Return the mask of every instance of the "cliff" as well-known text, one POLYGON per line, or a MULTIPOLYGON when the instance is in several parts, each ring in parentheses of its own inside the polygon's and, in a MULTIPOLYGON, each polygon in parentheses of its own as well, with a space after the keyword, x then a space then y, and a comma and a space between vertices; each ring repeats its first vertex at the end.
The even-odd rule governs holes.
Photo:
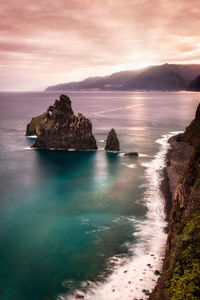
POLYGON ((149 299, 154 300, 166 300, 170 299, 177 300, 189 299, 194 300, 200 299, 200 210, 200 130, 200 106, 199 104, 194 121, 187 127, 184 133, 169 140, 172 148, 168 154, 168 163, 167 172, 169 184, 172 195, 172 207, 170 215, 168 237, 165 256, 162 273, 154 290, 149 299))
POLYGON ((54 105, 49 107, 46 112, 40 120, 36 127, 36 131, 37 139, 35 143, 32 147, 42 149, 50 149, 67 150, 71 149, 80 150, 93 150, 97 149, 96 141, 92 133, 92 124, 89 119, 85 118, 82 114, 75 115, 71 107, 71 102, 70 98, 65 95, 61 95, 59 100, 55 100, 54 105))
POLYGON ((196 91, 200 91, 200 75, 198 76, 191 82, 189 86, 189 90, 196 91))

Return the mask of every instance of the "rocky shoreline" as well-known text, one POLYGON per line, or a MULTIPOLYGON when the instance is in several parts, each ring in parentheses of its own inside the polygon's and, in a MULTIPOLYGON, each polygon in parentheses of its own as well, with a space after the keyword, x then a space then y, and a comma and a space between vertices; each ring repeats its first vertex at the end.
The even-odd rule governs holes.
POLYGON ((196 300, 200 298, 200 289, 199 285, 200 279, 200 237, 199 233, 200 223, 200 140, 199 136, 200 122, 200 106, 198 106, 195 119, 186 129, 184 133, 171 137, 168 142, 172 145, 167 154, 167 166, 164 171, 164 178, 161 185, 162 191, 166 200, 166 208, 167 218, 169 222, 168 229, 168 237, 167 241, 164 261, 161 275, 154 289, 149 298, 151 300, 162 300, 174 299, 172 300, 192 299, 196 300))
POLYGON ((163 194, 166 201, 165 202, 165 207, 166 219, 169 223, 170 212, 172 208, 172 199, 181 176, 183 173, 189 161, 193 148, 192 146, 187 143, 183 142, 177 142, 177 137, 178 139, 179 135, 175 135, 169 139, 168 142, 170 145, 170 149, 167 151, 166 156, 166 166, 163 171, 163 179, 161 183, 161 190, 163 194))

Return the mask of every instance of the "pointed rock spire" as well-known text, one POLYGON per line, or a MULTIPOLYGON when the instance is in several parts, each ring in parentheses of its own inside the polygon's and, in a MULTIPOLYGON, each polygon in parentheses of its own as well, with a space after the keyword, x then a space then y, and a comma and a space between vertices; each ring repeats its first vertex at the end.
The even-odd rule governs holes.
POLYGON ((108 132, 108 136, 107 138, 105 150, 108 151, 118 151, 120 150, 120 146, 118 138, 116 133, 114 129, 111 129, 109 133, 108 132))

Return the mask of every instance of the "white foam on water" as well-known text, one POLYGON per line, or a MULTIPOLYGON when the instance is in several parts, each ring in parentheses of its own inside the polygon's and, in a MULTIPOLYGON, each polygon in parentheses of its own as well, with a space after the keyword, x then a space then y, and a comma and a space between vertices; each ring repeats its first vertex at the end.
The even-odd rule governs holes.
POLYGON ((123 157, 124 157, 124 154, 126 153, 119 153, 118 156, 123 157))
POLYGON ((123 164, 127 167, 133 169, 137 167, 137 165, 135 164, 123 164))
POLYGON ((100 140, 98 141, 102 143, 103 143, 107 140, 102 140, 104 139, 100 140))
POLYGON ((115 108, 113 108, 105 110, 94 112, 91 114, 96 116, 101 115, 106 113, 115 112, 117 111, 129 109, 134 107, 138 105, 134 104, 133 105, 129 105, 115 108))
POLYGON ((33 136, 26 136, 26 138, 30 138, 35 139, 38 137, 35 135, 31 135, 33 136))
POLYGON ((150 155, 141 153, 140 152, 139 157, 152 157, 150 155))

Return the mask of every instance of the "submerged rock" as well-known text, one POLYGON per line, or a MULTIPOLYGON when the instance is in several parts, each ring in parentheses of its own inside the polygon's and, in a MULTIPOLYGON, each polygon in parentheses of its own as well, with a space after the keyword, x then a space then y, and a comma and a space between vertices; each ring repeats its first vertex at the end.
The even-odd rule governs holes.
POLYGON ((71 107, 71 101, 69 97, 65 95, 61 95, 59 100, 55 100, 54 105, 49 107, 46 113, 43 114, 43 116, 36 127, 36 131, 37 139, 34 145, 32 147, 34 148, 47 149, 70 150, 68 149, 83 150, 96 150, 97 146, 96 141, 92 133, 92 124, 89 119, 85 118, 82 114, 75 115, 71 107))
POLYGON ((108 151, 119 151, 120 149, 119 141, 116 133, 114 129, 111 129, 111 130, 108 135, 106 142, 106 145, 105 150, 108 151))
POLYGON ((128 152, 130 153, 126 153, 122 156, 134 157, 138 157, 138 153, 136 152, 128 152))
POLYGON ((26 132, 26 136, 29 136, 36 135, 36 131, 39 126, 40 121, 44 118, 45 114, 45 113, 42 114, 37 116, 33 118, 32 118, 31 122, 27 125, 26 132))

